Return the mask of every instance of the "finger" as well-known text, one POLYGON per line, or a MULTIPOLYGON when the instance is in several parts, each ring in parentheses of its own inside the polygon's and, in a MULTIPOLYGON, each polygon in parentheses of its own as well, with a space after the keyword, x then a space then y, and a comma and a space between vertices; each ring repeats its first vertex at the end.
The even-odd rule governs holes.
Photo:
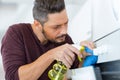
POLYGON ((93 49, 95 48, 95 44, 93 42, 89 42, 90 47, 93 49))
POLYGON ((83 59, 84 58, 87 56, 92 55, 90 53, 86 53, 86 51, 83 51, 81 54, 83 55, 83 59))
POLYGON ((65 51, 65 52, 67 56, 69 56, 71 62, 73 62, 75 59, 75 54, 68 49, 65 51))
POLYGON ((94 47, 94 44, 92 42, 88 41, 84 41, 80 43, 81 46, 85 46, 91 49, 95 48, 94 47))
MULTIPOLYGON (((65 53, 63 57, 63 55, 59 55, 59 57, 55 60, 60 61, 68 68, 70 68, 70 64, 68 63, 65 57, 65 53)), ((61 52, 61 54, 62 54, 62 53, 61 52)))
POLYGON ((72 67, 71 66, 68 62, 64 56, 64 59, 62 59, 63 64, 68 68, 72 67))
POLYGON ((69 65, 70 68, 73 62, 69 56, 67 55, 64 56, 64 57, 66 61, 69 65))
POLYGON ((80 53, 82 54, 82 58, 85 58, 86 57, 86 53, 87 52, 83 51, 80 53))
POLYGON ((81 55, 79 50, 71 45, 68 45, 68 48, 69 50, 77 55, 82 58, 82 55, 81 55))

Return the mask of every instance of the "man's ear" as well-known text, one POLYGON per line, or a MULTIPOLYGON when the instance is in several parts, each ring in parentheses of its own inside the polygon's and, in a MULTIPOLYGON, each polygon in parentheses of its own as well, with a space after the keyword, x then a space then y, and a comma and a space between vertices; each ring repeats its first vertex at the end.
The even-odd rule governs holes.
POLYGON ((34 25, 37 27, 41 28, 42 26, 40 22, 36 20, 34 20, 34 25))

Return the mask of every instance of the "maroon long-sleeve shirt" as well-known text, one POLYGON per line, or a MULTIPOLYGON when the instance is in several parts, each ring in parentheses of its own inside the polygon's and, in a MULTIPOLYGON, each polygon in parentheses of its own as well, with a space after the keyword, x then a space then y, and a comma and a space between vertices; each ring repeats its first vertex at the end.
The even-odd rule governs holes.
MULTIPOLYGON (((5 79, 8 80, 19 80, 18 72, 18 68, 23 65, 31 63, 36 60, 36 59, 47 51, 51 49, 66 43, 72 44, 73 43, 70 37, 68 36, 66 36, 66 39, 64 43, 60 44, 54 43, 49 41, 47 44, 43 45, 40 42, 34 33, 30 24, 20 23, 22 24, 17 24, 10 26, 5 35, 3 39, 2 40, 1 55, 2 53, 3 64, 5 72, 5 79)), ((52 67, 55 62, 55 60, 45 71, 42 75, 38 80, 51 80, 48 77, 48 71, 53 68, 52 67)), ((72 68, 76 68, 80 62, 76 59, 73 64, 72 67, 72 68)))

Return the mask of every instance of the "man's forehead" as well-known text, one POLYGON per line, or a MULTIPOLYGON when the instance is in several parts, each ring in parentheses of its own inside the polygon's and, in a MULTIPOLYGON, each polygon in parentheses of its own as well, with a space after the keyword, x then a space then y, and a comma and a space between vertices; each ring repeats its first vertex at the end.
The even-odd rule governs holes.
POLYGON ((56 25, 63 24, 67 22, 68 22, 68 18, 66 12, 66 10, 64 10, 59 13, 49 14, 48 17, 48 21, 45 23, 51 25, 56 25))

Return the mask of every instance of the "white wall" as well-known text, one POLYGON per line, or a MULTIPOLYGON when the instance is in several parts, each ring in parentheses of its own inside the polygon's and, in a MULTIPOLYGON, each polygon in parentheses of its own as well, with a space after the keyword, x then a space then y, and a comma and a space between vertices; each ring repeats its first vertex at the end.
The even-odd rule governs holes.
MULTIPOLYGON (((82 40, 91 39, 91 0, 88 0, 84 1, 82 5, 76 4, 76 7, 74 7, 75 3, 74 5, 70 5, 70 6, 74 8, 71 10, 71 8, 67 8, 68 16, 70 15, 71 16, 75 15, 73 16, 75 17, 69 17, 70 19, 69 23, 69 27, 68 32, 72 38, 75 44, 76 43, 80 43, 82 40)), ((68 3, 67 6, 69 6, 69 5, 68 3)))
POLYGON ((114 12, 112 0, 93 0, 93 4, 92 2, 93 5, 92 10, 93 8, 92 14, 93 12, 92 16, 93 14, 92 20, 93 18, 92 22, 93 26, 92 27, 93 33, 92 37, 93 35, 93 41, 98 39, 103 36, 109 33, 118 28, 118 26, 116 26, 118 23, 117 19, 115 15, 116 15, 114 12))
POLYGON ((5 80, 4 77, 5 74, 4 73, 3 65, 2 64, 2 59, 0 55, 0 80, 5 80))
POLYGON ((24 4, 25 3, 32 4, 34 0, 1 0, 1 2, 7 3, 11 3, 24 4))
POLYGON ((108 33, 118 28, 118 26, 115 26, 120 22, 117 20, 120 20, 119 18, 120 14, 120 1, 118 0, 114 1, 116 0, 86 0, 85 2, 84 0, 84 4, 81 0, 82 5, 77 5, 79 4, 78 3, 80 4, 80 1, 76 3, 71 5, 70 6, 70 1, 68 5, 67 3, 67 10, 70 21, 69 22, 69 29, 68 31, 70 35, 73 39, 74 42, 76 43, 80 43, 80 41, 88 39, 86 40, 92 40, 94 41, 98 39, 108 33), (119 3, 119 7, 118 5, 119 3))

